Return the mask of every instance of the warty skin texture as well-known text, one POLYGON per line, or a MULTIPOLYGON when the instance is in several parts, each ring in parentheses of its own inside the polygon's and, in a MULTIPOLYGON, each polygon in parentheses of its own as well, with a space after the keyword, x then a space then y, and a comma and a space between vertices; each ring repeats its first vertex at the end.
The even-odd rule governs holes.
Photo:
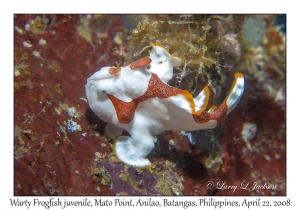
MULTIPOLYGON (((117 157, 123 162, 136 167, 148 167, 152 165, 146 157, 153 149, 156 141, 156 136, 167 130, 183 130, 187 131, 203 129, 210 129, 215 128, 220 121, 225 115, 230 113, 238 103, 244 91, 244 78, 242 74, 237 73, 231 90, 227 97, 218 109, 215 110, 205 111, 209 97, 209 90, 206 86, 195 99, 188 91, 181 90, 166 84, 173 76, 173 67, 183 64, 181 59, 170 55, 165 49, 159 46, 154 46, 149 58, 143 58, 128 65, 123 67, 103 67, 87 79, 86 90, 86 94, 88 101, 90 107, 99 118, 109 123, 110 129, 119 134, 122 129, 126 130, 132 136, 119 136, 116 140, 115 149, 117 157)), ((117 135, 109 135, 112 137, 117 137, 117 135)))

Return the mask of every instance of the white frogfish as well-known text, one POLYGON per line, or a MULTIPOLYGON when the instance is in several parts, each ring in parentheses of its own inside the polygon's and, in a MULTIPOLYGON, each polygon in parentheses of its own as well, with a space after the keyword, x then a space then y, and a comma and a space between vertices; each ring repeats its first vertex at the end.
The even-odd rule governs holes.
POLYGON ((166 83, 173 77, 173 67, 182 65, 182 61, 180 58, 170 55, 163 47, 154 45, 149 57, 146 57, 122 67, 103 67, 87 79, 87 83, 85 87, 85 91, 88 101, 90 107, 99 118, 108 123, 105 129, 107 135, 112 138, 116 138, 115 151, 118 158, 123 162, 136 167, 151 167, 151 163, 146 157, 154 148, 157 136, 167 130, 171 130, 190 131, 202 129, 211 129, 215 128, 222 118, 236 107, 244 91, 244 76, 240 73, 236 73, 232 87, 228 95, 221 105, 217 108, 212 108, 208 111, 205 111, 208 103, 210 93, 207 85, 194 99, 192 94, 187 91, 170 86, 166 83), (127 131, 132 136, 121 136, 123 129, 127 131))

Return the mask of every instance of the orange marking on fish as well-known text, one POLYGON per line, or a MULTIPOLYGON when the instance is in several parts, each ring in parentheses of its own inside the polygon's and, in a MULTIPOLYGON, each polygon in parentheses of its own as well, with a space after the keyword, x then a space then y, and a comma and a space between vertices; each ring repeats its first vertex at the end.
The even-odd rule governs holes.
POLYGON ((109 69, 109 73, 114 75, 115 76, 119 76, 120 70, 121 72, 121 67, 113 67, 109 69))
POLYGON ((205 123, 211 120, 216 120, 218 124, 225 115, 226 115, 228 108, 226 104, 226 102, 225 100, 217 110, 213 112, 209 112, 205 111, 203 112, 199 115, 194 115, 193 113, 193 117, 195 121, 195 122, 200 123, 205 123))
POLYGON ((131 63, 130 66, 131 69, 134 70, 139 68, 143 68, 148 66, 151 62, 152 60, 150 58, 146 57, 144 58, 142 58, 136 61, 131 63))
POLYGON ((129 102, 125 102, 121 100, 110 94, 107 94, 108 97, 112 102, 116 111, 117 117, 120 123, 130 123, 133 119, 135 110, 138 105, 138 104, 148 99, 156 97, 161 98, 168 98, 172 96, 175 96, 180 94, 184 96, 192 104, 190 105, 194 107, 194 103, 192 95, 187 91, 178 89, 174 87, 168 85, 161 81, 157 75, 153 73, 152 72, 151 80, 150 78, 149 83, 147 91, 141 96, 137 98, 136 98, 129 102))

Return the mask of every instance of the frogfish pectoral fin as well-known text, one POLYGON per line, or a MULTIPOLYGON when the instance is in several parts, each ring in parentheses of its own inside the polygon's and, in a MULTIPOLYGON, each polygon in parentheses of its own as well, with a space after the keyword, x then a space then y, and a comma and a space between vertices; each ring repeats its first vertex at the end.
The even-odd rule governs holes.
POLYGON ((241 73, 236 73, 235 75, 235 79, 232 86, 230 91, 225 100, 226 101, 227 109, 227 114, 228 114, 236 107, 240 100, 244 92, 244 88, 245 84, 244 75, 241 73))
POLYGON ((154 147, 153 139, 149 140, 152 142, 148 142, 146 139, 142 139, 139 141, 133 141, 132 137, 126 136, 121 136, 116 140, 115 151, 117 156, 121 161, 130 165, 143 168, 151 166, 151 162, 147 159, 145 157, 151 152, 154 147))
POLYGON ((226 98, 221 105, 217 108, 214 106, 208 111, 203 111, 198 115, 193 114, 193 116, 194 120, 198 123, 205 123, 210 121, 213 120, 217 121, 218 124, 226 114, 229 114, 237 105, 243 94, 244 90, 244 78, 243 74, 239 73, 235 73, 235 79, 232 86, 230 91, 226 98))

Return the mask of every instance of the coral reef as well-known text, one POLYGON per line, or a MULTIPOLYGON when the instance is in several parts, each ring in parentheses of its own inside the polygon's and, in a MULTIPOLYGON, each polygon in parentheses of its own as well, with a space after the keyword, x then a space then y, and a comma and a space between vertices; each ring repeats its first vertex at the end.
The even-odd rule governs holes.
POLYGON ((114 41, 112 37, 124 30, 118 16, 102 15, 15 15, 14 21, 15 33, 14 47, 15 51, 14 56, 14 117, 15 129, 14 152, 15 156, 14 177, 15 195, 107 195, 112 193, 107 186, 108 180, 99 182, 87 171, 93 166, 94 152, 111 153, 111 145, 106 139, 99 137, 99 134, 91 129, 98 123, 93 123, 93 118, 86 120, 89 113, 84 91, 85 80, 91 73, 105 65, 117 65, 116 61, 122 63, 122 58, 114 51, 122 49, 123 45, 114 41))
POLYGON ((286 195, 286 53, 285 34, 277 23, 277 15, 154 15, 138 16, 100 15, 46 15, 14 15, 14 190, 14 195, 286 195), (119 66, 147 55, 152 47, 158 40, 169 49, 169 53, 185 59, 185 65, 174 69, 174 76, 168 84, 193 92, 195 97, 207 83, 212 93, 208 107, 222 102, 229 90, 233 76, 236 72, 242 72, 246 79, 246 89, 240 103, 215 130, 192 133, 177 131, 167 131, 158 136, 156 147, 147 157, 153 164, 152 170, 134 168, 123 164, 112 154, 113 139, 108 138, 103 134, 106 123, 97 118, 89 108, 85 97, 84 86, 88 77, 103 66, 119 66), (240 186, 245 179, 251 186, 255 182, 276 187, 270 189, 230 190, 215 188, 217 182, 240 186), (206 187, 208 182, 213 182, 215 186, 211 188, 206 187), (193 140, 189 139, 189 135, 194 136, 193 140))
POLYGON ((142 15, 135 29, 134 27, 129 38, 129 52, 127 58, 131 60, 142 57, 147 56, 147 52, 152 45, 158 41, 169 50, 170 54, 174 54, 183 59, 185 63, 180 67, 176 67, 174 80, 169 83, 175 86, 190 91, 195 97, 207 83, 210 88, 216 88, 221 79, 220 77, 222 68, 231 69, 233 64, 225 66, 221 63, 225 52, 230 53, 236 50, 233 45, 226 36, 230 36, 235 31, 237 27, 231 16, 211 15, 148 15, 146 16, 142 15), (228 47, 224 50, 222 46, 223 41, 229 44, 232 49, 228 52, 228 47))

